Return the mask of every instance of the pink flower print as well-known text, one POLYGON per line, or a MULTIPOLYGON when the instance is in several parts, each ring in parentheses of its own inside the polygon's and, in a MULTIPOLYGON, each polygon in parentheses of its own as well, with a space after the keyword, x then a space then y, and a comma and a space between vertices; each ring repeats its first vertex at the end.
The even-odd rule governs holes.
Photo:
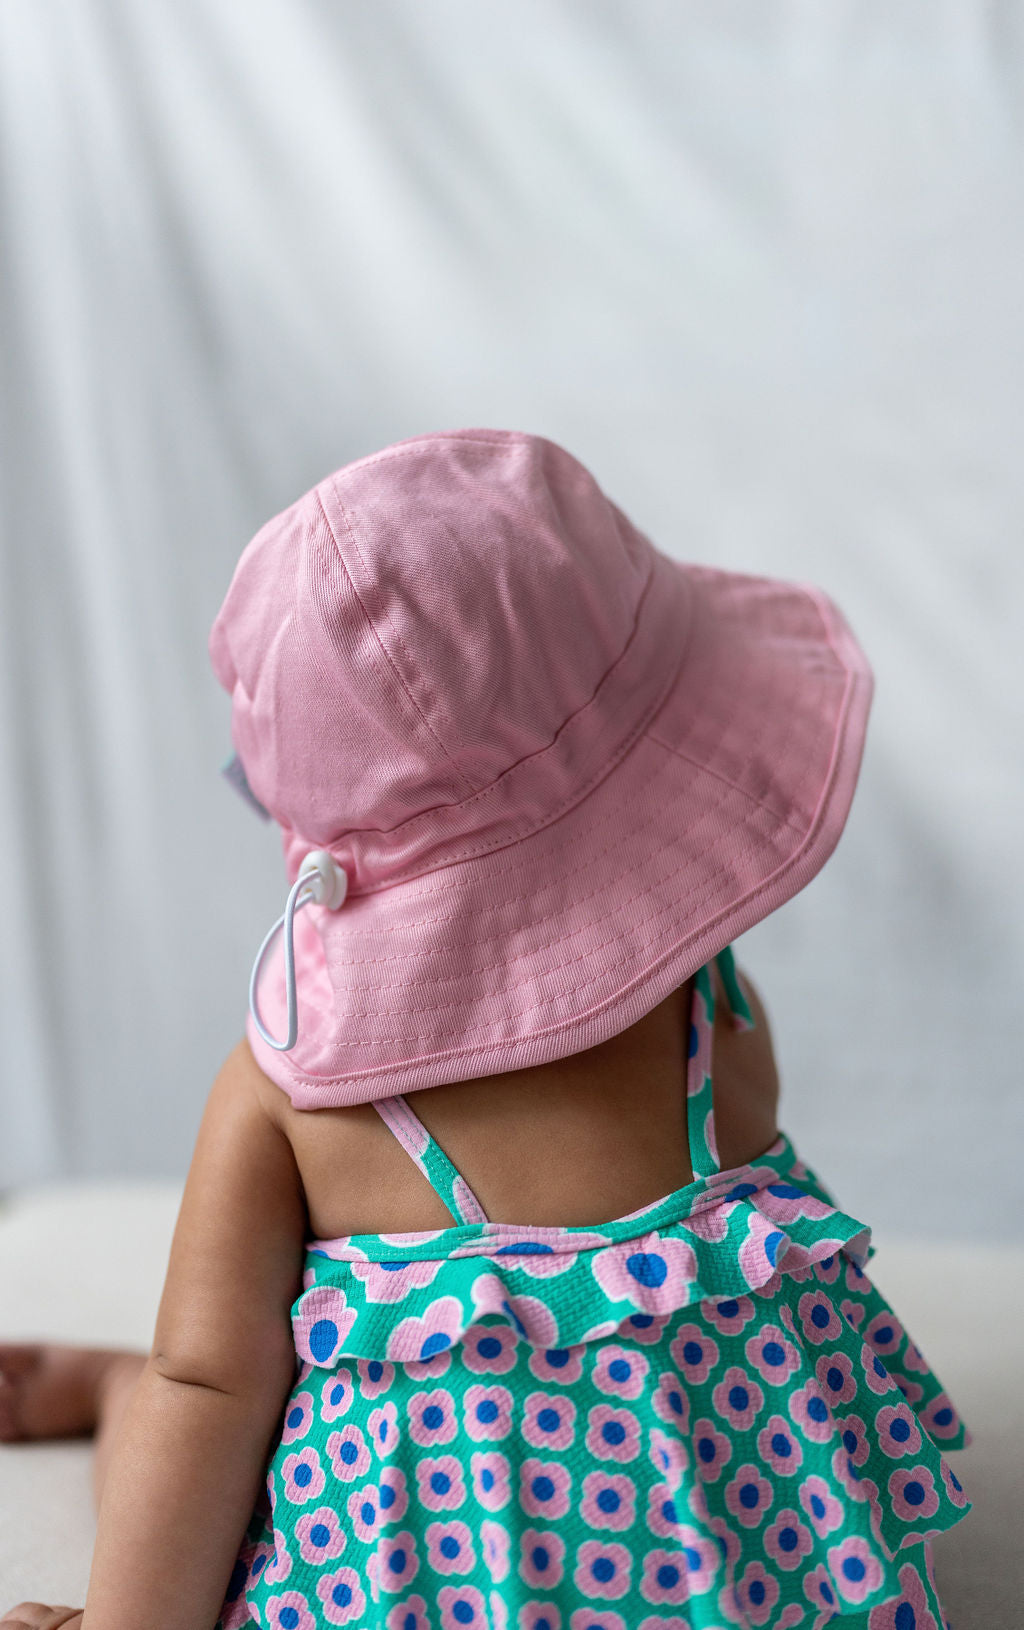
POLYGON ((918 1465, 910 1468, 898 1468, 890 1474, 887 1485, 895 1514, 904 1522, 915 1522, 932 1517, 939 1508, 939 1500, 932 1473, 926 1467, 918 1465))
MULTIPOLYGON (((862 1472, 843 1444, 834 1450, 831 1463, 834 1476, 851 1498, 861 1503, 876 1500, 878 1492, 877 1485, 862 1472)), ((856 1433, 850 1433, 851 1441, 856 1442, 856 1433)))
POLYGON ((474 1441, 500 1441, 509 1435, 512 1423, 512 1396, 508 1389, 499 1385, 489 1386, 475 1384, 466 1390, 464 1401, 464 1422, 466 1431, 474 1441))
POLYGON ((409 1315, 397 1323, 389 1333, 387 1341, 387 1359, 404 1362, 426 1360, 452 1346, 461 1331, 463 1320, 462 1304, 458 1298, 449 1295, 436 1298, 429 1303, 423 1316, 409 1315))
POLYGON ((873 1317, 864 1330, 864 1339, 876 1352, 884 1357, 892 1357, 896 1355, 904 1338, 905 1332, 900 1322, 889 1309, 873 1317))
POLYGON ((776 1475, 787 1476, 795 1475, 803 1462, 803 1451, 790 1426, 779 1414, 771 1416, 765 1427, 759 1432, 757 1442, 759 1455, 776 1475))
POLYGON ((868 1630, 943 1630, 928 1606, 925 1590, 917 1568, 909 1563, 899 1569, 900 1594, 898 1598, 891 1598, 871 1610, 868 1621, 868 1630))
POLYGON ((954 1437, 960 1429, 961 1423, 958 1413, 945 1392, 940 1392, 927 1406, 921 1416, 923 1424, 934 1439, 944 1440, 954 1437))
POLYGON ((678 1431, 684 1433, 688 1430, 690 1409, 689 1399, 677 1372, 667 1371, 660 1375, 658 1385, 652 1400, 655 1411, 660 1418, 678 1431))
POLYGON ((510 1497, 510 1465, 504 1454, 496 1451, 478 1452, 472 1453, 470 1465, 474 1496, 483 1508, 493 1512, 504 1508, 510 1497))
POLYGON ((653 1604, 677 1604, 693 1596, 705 1594, 712 1589, 720 1563, 718 1547, 689 1525, 683 1525, 678 1533, 676 1546, 671 1550, 654 1550, 647 1552, 641 1594, 653 1604), (677 1583, 672 1580, 669 1572, 677 1569, 682 1576, 677 1583))
POLYGON ((380 1507, 378 1489, 371 1484, 366 1484, 362 1489, 353 1491, 348 1497, 347 1508, 349 1519, 358 1539, 364 1542, 374 1543, 380 1527, 380 1507))
POLYGON ((528 1363, 531 1373, 539 1380, 545 1382, 559 1382, 567 1386, 576 1382, 582 1375, 584 1347, 579 1346, 570 1348, 535 1349, 531 1352, 528 1363))
POLYGON ((823 1538, 840 1526, 843 1520, 843 1508, 841 1502, 831 1494, 828 1483, 818 1475, 812 1474, 803 1479, 799 1492, 799 1502, 818 1537, 823 1538))
POLYGON ((489 1606, 491 1614, 493 1630, 509 1630, 510 1624, 507 1605, 500 1591, 493 1588, 489 1594, 489 1606))
POLYGON ((922 1386, 911 1382, 904 1376, 897 1373, 891 1377, 906 1402, 911 1405, 915 1405, 921 1402, 924 1396, 924 1390, 922 1386))
POLYGON ((828 1549, 828 1563, 839 1593, 843 1600, 859 1605, 883 1582, 883 1568, 865 1539, 855 1535, 828 1549))
POLYGON ((548 1243, 536 1237, 522 1237, 498 1246, 492 1254, 490 1260, 510 1266, 532 1278, 549 1278, 568 1271, 575 1263, 579 1253, 575 1251, 556 1250, 548 1243))
POLYGON ((819 1564, 811 1573, 805 1574, 802 1582, 805 1595, 818 1611, 810 1630, 820 1630, 838 1616, 839 1601, 835 1589, 824 1564, 819 1564))
POLYGON ((618 1613, 606 1610, 600 1611, 585 1608, 574 1611, 570 1621, 570 1630, 626 1630, 625 1622, 618 1613))
POLYGON ((306 1436, 312 1423, 313 1415, 313 1398, 311 1392, 303 1391, 292 1395, 286 1408, 280 1440, 283 1445, 287 1445, 306 1436))
POLYGON ((447 1575, 470 1573, 476 1562, 471 1532, 464 1522, 454 1520, 446 1522, 435 1522, 428 1525, 425 1535, 428 1547, 428 1564, 435 1572, 447 1575))
POLYGON ((731 1577, 741 1557, 744 1543, 739 1537, 734 1528, 720 1515, 709 1518, 706 1525, 714 1537, 719 1555, 725 1566, 727 1574, 731 1577))
POLYGON ((614 1344, 607 1344, 600 1349, 595 1360, 592 1377, 595 1386, 603 1393, 630 1400, 636 1399, 643 1392, 645 1379, 650 1367, 647 1358, 633 1350, 614 1344))
POLYGON ((678 1489, 684 1472, 689 1464, 689 1457, 686 1447, 678 1437, 663 1433, 658 1427, 650 1430, 649 1444, 649 1458, 651 1463, 673 1490, 678 1489))
POLYGON ((865 1424, 859 1416, 851 1414, 843 1418, 840 1424, 841 1441, 846 1454, 856 1467, 860 1467, 866 1462, 869 1452, 869 1446, 867 1438, 865 1424))
POLYGON ((708 1299, 701 1302, 700 1309, 703 1318, 722 1335, 739 1335, 754 1316, 754 1304, 749 1296, 741 1296, 732 1298, 716 1299, 708 1299))
POLYGON ((898 1384, 881 1357, 865 1342, 862 1346, 860 1356, 866 1381, 871 1391, 877 1395, 894 1390, 898 1384))
POLYGON ((774 1496, 771 1485, 753 1464, 746 1463, 738 1468, 734 1476, 725 1488, 725 1499, 728 1510, 745 1527, 750 1528, 759 1525, 771 1504, 774 1496))
POLYGON ((816 1380, 809 1379, 804 1386, 791 1393, 788 1400, 789 1413, 810 1441, 818 1443, 828 1442, 835 1430, 835 1423, 828 1405, 816 1380))
POLYGON ((680 1219, 681 1225, 700 1240, 710 1243, 720 1243, 729 1232, 729 1220, 736 1206, 727 1204, 711 1207, 692 1213, 687 1217, 680 1219))
POLYGON ((719 1361, 719 1348, 713 1339, 697 1324, 690 1323, 681 1325, 671 1343, 670 1354, 690 1386, 703 1384, 707 1379, 709 1372, 719 1361))
POLYGON ((815 1374, 823 1396, 830 1409, 834 1409, 838 1403, 850 1403, 856 1395, 857 1385, 852 1373, 853 1367, 850 1358, 844 1353, 823 1354, 816 1362, 815 1374))
POLYGON ((419 1564, 415 1539, 409 1531, 404 1530, 393 1536, 381 1535, 375 1554, 378 1588, 392 1595, 406 1589, 418 1572, 419 1564))
POLYGON ((380 1473, 378 1495, 381 1523, 388 1524, 402 1520, 408 1508, 408 1496, 405 1472, 396 1467, 384 1467, 380 1473))
POLYGON ((536 1601, 527 1603, 520 1609, 517 1620, 518 1630, 560 1630, 562 1620, 560 1610, 549 1602, 536 1601))
POLYGON ((531 1446, 545 1450, 564 1450, 574 1441, 576 1408, 573 1401, 560 1395, 534 1391, 525 1400, 525 1413, 522 1429, 524 1438, 531 1446))
POLYGON ((326 1479, 317 1451, 311 1447, 307 1447, 300 1452, 286 1456, 281 1467, 287 1499, 294 1504, 301 1504, 319 1497, 324 1488, 326 1479))
POLYGON ((940 1465, 940 1472, 947 1495, 955 1507, 962 1509, 968 1505, 967 1496, 963 1486, 947 1462, 942 1458, 940 1465))
POLYGON ((725 1466, 732 1457, 732 1447, 729 1439, 715 1428, 710 1420, 703 1419, 695 1423, 692 1435, 696 1456, 695 1469, 703 1482, 717 1482, 725 1466))
POLYGON ((659 1341, 668 1319, 668 1314, 657 1317, 644 1313, 633 1313, 621 1325, 622 1332, 634 1341, 643 1345, 650 1345, 659 1341))
POLYGON ((370 1412, 367 1423, 371 1441, 379 1459, 385 1459, 393 1453, 399 1441, 399 1435, 397 1423, 397 1405, 389 1400, 370 1412))
POLYGON ((755 1367, 763 1380, 775 1386, 784 1384, 799 1365, 799 1356, 796 1348, 777 1325, 767 1324, 746 1341, 744 1349, 747 1361, 755 1367))
POLYGON ((630 1410, 602 1404, 592 1407, 589 1412, 586 1445, 595 1458, 627 1463, 635 1459, 640 1452, 640 1426, 636 1416, 630 1410))
POLYGON ((324 1616, 331 1625, 344 1625, 362 1617, 366 1606, 366 1598, 360 1586, 358 1574, 350 1567, 345 1566, 330 1574, 322 1576, 317 1582, 316 1589, 323 1606, 324 1616))
POLYGON ((488 1630, 489 1620, 483 1595, 479 1589, 471 1585, 452 1586, 442 1586, 438 1593, 437 1601, 441 1616, 441 1630, 488 1630))
POLYGON ((389 1611, 386 1622, 386 1630, 431 1630, 431 1623, 428 1617, 426 1602, 420 1594, 414 1594, 402 1603, 398 1604, 389 1611))
POLYGON ((754 1561, 747 1566, 736 1586, 737 1595, 743 1606, 748 1623, 752 1626, 764 1626, 778 1601, 780 1593, 778 1584, 766 1571, 760 1562, 754 1561))
MULTIPOLYGON (((628 1529, 635 1519, 636 1489, 632 1479, 625 1474, 600 1471, 587 1473, 583 1481, 580 1511, 589 1528, 621 1531, 628 1529)), ((661 1485, 662 1490, 667 1492, 665 1485, 661 1485)))
POLYGON ((747 1431, 752 1427, 755 1419, 764 1405, 764 1393, 748 1373, 737 1366, 731 1366, 713 1390, 712 1401, 716 1410, 734 1429, 747 1431))
POLYGON ((504 1526, 490 1519, 484 1519, 480 1526, 480 1535, 484 1563, 494 1583, 501 1583, 507 1577, 510 1570, 509 1550, 510 1538, 508 1531, 504 1526))
POLYGON ((351 1482, 365 1474, 371 1463, 370 1453, 363 1434, 359 1427, 351 1423, 328 1436, 326 1447, 335 1477, 344 1482, 351 1482))
POLYGON ((672 1490, 665 1484, 651 1486, 648 1492, 648 1502, 646 1520, 648 1529, 658 1537, 676 1540, 680 1533, 682 1517, 672 1490))
POLYGON ((696 1257, 690 1245, 676 1239, 663 1239, 655 1233, 596 1252, 592 1260, 592 1270, 602 1290, 613 1300, 628 1300, 641 1311, 655 1315, 671 1312, 688 1301, 683 1289, 696 1279, 696 1257))
POLYGON ((921 1350, 916 1343, 908 1340, 902 1361, 903 1369, 909 1371, 925 1374, 930 1373, 930 1367, 921 1350))
POLYGON ((395 1368, 392 1363, 376 1359, 366 1360, 361 1359, 356 1361, 360 1393, 364 1398, 374 1399, 390 1389, 394 1379, 395 1368))
POLYGON ((530 1517, 550 1520, 566 1515, 570 1505, 571 1473, 559 1462, 529 1457, 520 1466, 520 1481, 519 1502, 524 1513, 530 1517))
POLYGON ((462 1360, 468 1369, 476 1373, 486 1373, 505 1374, 515 1366, 517 1357, 518 1336, 514 1330, 506 1325, 474 1325, 464 1332, 461 1347, 462 1360))
POLYGON ((747 1285, 757 1291, 773 1278, 784 1254, 788 1256, 790 1248, 786 1234, 758 1211, 752 1209, 747 1218, 747 1235, 740 1245, 738 1255, 739 1266, 747 1285))
MULTIPOLYGON (((577 1548, 574 1584, 581 1595, 589 1599, 618 1600, 629 1590, 632 1561, 630 1551, 618 1542, 590 1540, 583 1543, 577 1548)), ((598 1620, 583 1619, 588 1628, 598 1620)))
POLYGON ((811 1553, 813 1546, 812 1534, 793 1508, 783 1508, 764 1532, 763 1541, 766 1554, 783 1571, 790 1572, 799 1567, 803 1557, 811 1553))
POLYGON ((403 1368, 405 1374, 408 1378, 419 1381, 433 1381, 444 1375, 451 1366, 452 1349, 437 1351, 425 1360, 410 1360, 404 1363, 403 1368))
POLYGON ((871 1287, 866 1275, 855 1261, 848 1259, 844 1259, 846 1264, 845 1274, 846 1288, 855 1295, 865 1295, 870 1291, 871 1287))
POLYGON ((802 1322, 803 1333, 807 1340, 817 1346, 826 1341, 835 1342, 841 1334, 842 1322, 830 1298, 823 1291, 817 1290, 803 1294, 798 1301, 798 1314, 802 1322))
POLYGON ((330 1374, 320 1389, 320 1417, 326 1423, 332 1423, 346 1414, 351 1406, 354 1395, 351 1371, 346 1368, 339 1368, 330 1374))
POLYGON ((346 1537, 339 1525, 337 1515, 331 1507, 321 1506, 311 1513, 302 1515, 295 1524, 295 1533, 300 1545, 300 1554, 306 1562, 318 1564, 341 1555, 346 1543, 346 1537))
POLYGON ((565 1542, 554 1532, 527 1528, 520 1537, 520 1558, 518 1567, 519 1575, 531 1589, 554 1589, 562 1580, 564 1574, 565 1542))
POLYGON ((890 1459, 898 1459, 908 1454, 918 1453, 921 1445, 921 1437, 915 1416, 903 1400, 894 1406, 883 1406, 878 1410, 875 1420, 875 1429, 881 1449, 890 1459))
POLYGON ((427 1509, 433 1511, 449 1511, 458 1509, 464 1503, 466 1491, 461 1468, 458 1460, 451 1454, 436 1458, 426 1457, 419 1461, 416 1467, 419 1501, 427 1509))
POLYGON ((349 1261, 351 1275, 363 1284, 366 1302, 372 1304, 394 1303, 402 1300, 413 1290, 428 1287, 440 1271, 442 1260, 415 1259, 408 1261, 395 1260, 391 1261, 349 1261))
POLYGON ((841 1258, 839 1252, 816 1260, 813 1265, 813 1273, 820 1283, 833 1284, 838 1280, 841 1269, 841 1258))
POLYGON ((475 1322, 487 1315, 495 1315, 509 1324, 519 1336, 537 1347, 554 1347, 558 1339, 557 1323, 547 1303, 538 1297, 526 1295, 510 1295, 503 1280, 492 1271, 478 1274, 472 1285, 472 1294, 475 1322))
POLYGON ((858 1330, 866 1315, 866 1309, 862 1302, 844 1298, 839 1305, 840 1314, 851 1326, 854 1330, 858 1330))
POLYGON ((430 1446, 450 1442, 456 1434, 457 1426, 454 1402, 451 1394, 446 1388, 434 1388, 415 1392, 408 1405, 408 1415, 412 1440, 419 1446, 430 1446))
POLYGON ((819 1200, 802 1188, 784 1180, 775 1180, 760 1189, 754 1202, 762 1213, 776 1222, 788 1225, 802 1219, 820 1220, 831 1215, 835 1208, 819 1200))
POLYGON ((274 1548, 270 1559, 266 1564, 264 1577, 266 1581, 275 1584, 283 1583, 290 1575, 292 1568, 291 1558, 288 1553, 287 1541, 282 1531, 276 1528, 273 1532, 274 1548))
POLYGON ((292 1322, 296 1350, 302 1360, 314 1366, 328 1369, 347 1336, 356 1318, 356 1309, 349 1307, 345 1293, 331 1286, 317 1286, 302 1295, 297 1303, 292 1322))
POLYGON ((304 1594, 296 1591, 286 1591, 270 1598, 266 1604, 267 1621, 272 1630, 316 1630, 316 1622, 309 1610, 308 1599, 304 1594))

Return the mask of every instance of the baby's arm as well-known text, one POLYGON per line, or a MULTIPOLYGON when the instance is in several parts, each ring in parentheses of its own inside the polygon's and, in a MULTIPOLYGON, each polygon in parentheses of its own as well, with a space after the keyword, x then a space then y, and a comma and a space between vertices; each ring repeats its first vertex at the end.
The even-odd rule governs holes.
POLYGON ((296 1369, 288 1309, 299 1291, 307 1213, 290 1145, 261 1105, 242 1046, 226 1062, 212 1090, 201 1127, 176 1228, 153 1347, 118 1437, 105 1482, 82 1630, 212 1630, 224 1598, 234 1559, 260 1490, 276 1427, 296 1369))

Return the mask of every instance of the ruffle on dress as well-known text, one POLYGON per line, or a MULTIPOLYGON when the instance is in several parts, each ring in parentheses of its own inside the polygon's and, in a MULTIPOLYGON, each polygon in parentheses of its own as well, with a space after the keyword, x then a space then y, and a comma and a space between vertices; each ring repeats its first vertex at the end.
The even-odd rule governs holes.
MULTIPOLYGON (((502 1362, 486 1357, 531 1349, 530 1374, 555 1382, 588 1360, 594 1386, 616 1407, 616 1365, 643 1383, 623 1392, 630 1418, 642 1423, 627 1466, 649 1508, 642 1594, 654 1625, 670 1630, 721 1630, 725 1624, 768 1630, 817 1630, 835 1616, 861 1615, 871 1630, 942 1630, 941 1610, 931 1577, 928 1537, 959 1522, 970 1503, 941 1451, 970 1441, 954 1407, 903 1325, 863 1271, 872 1251, 869 1228, 839 1207, 782 1136, 756 1164, 700 1180, 669 1198, 599 1228, 513 1228, 488 1222, 411 1235, 353 1237, 313 1243, 293 1319, 301 1387, 318 1391, 317 1371, 389 1375, 397 1365, 421 1386, 476 1382, 501 1393, 502 1362)), ((610 1600, 593 1624, 619 1626, 610 1600)), ((510 1544, 520 1537, 511 1511, 510 1544)), ((379 1429, 392 1430, 382 1407, 379 1429)))

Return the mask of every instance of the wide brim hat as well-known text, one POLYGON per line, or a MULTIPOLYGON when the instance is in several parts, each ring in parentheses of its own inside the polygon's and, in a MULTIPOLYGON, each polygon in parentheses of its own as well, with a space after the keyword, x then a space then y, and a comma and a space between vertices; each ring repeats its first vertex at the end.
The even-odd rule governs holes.
MULTIPOLYGON (((232 738, 251 791, 281 825, 289 881, 310 851, 328 851, 349 885, 342 906, 308 905, 293 920, 299 1037, 287 1053, 269 1047, 250 1018, 248 1036, 259 1065, 302 1109, 345 1105, 542 1063, 591 1047, 634 1023, 728 944, 807 885, 834 849, 848 814, 860 763, 872 690, 871 668, 841 613, 821 589, 677 560, 653 547, 567 452, 542 438, 512 432, 466 430, 415 437, 339 470, 262 528, 243 554, 210 638, 214 670, 232 697, 232 738)), ((262 1022, 280 1036, 288 1018, 281 942, 258 981, 262 1022)))

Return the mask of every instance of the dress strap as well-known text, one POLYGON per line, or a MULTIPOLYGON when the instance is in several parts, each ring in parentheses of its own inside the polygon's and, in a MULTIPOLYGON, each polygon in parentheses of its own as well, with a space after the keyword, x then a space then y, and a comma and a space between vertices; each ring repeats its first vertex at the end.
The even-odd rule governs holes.
MULTIPOLYGON (((715 998, 711 967, 710 962, 699 968, 694 978, 691 1009, 687 1069, 687 1132, 691 1164, 695 1178, 712 1176, 721 1169, 714 1128, 713 1103, 712 1058, 715 998)), ((733 1027, 738 1030, 754 1029, 754 1018, 738 979, 731 947, 727 946, 715 959, 722 981, 733 1027)))
POLYGON ((470 1187, 415 1113, 404 1096, 398 1095, 373 1101, 374 1108, 417 1165, 431 1186, 458 1223, 477 1224, 488 1222, 487 1216, 470 1187))

